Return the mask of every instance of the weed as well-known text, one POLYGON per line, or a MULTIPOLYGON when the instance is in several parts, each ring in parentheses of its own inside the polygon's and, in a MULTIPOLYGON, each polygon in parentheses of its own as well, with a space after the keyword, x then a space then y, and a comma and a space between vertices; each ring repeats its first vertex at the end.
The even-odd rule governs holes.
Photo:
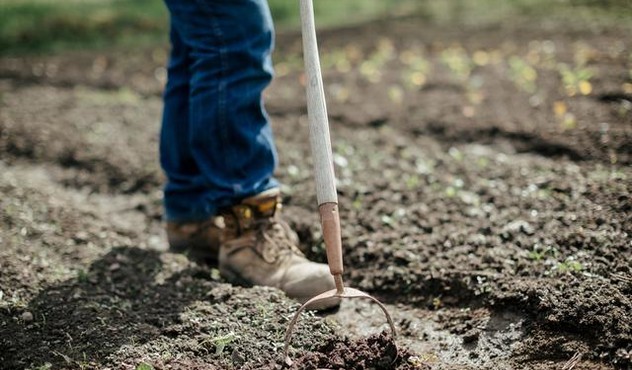
POLYGON ((445 190, 445 195, 449 198, 454 198, 457 194, 458 190, 454 187, 452 186, 448 186, 445 190))
POLYGON ((358 210, 362 209, 363 205, 363 201, 361 197, 357 197, 353 200, 352 205, 352 207, 357 210, 358 210))
POLYGON ((432 305, 435 310, 437 310, 443 306, 443 301, 442 303, 441 297, 434 297, 432 300, 432 305))
POLYGON ((423 55, 420 51, 410 50, 405 50, 399 56, 399 60, 406 66, 401 78, 406 88, 411 89, 418 88, 424 85, 427 81, 427 76, 429 75, 431 68, 431 64, 423 55))
POLYGON ((351 61, 348 57, 347 50, 346 48, 339 48, 330 51, 324 54, 323 55, 321 63, 323 69, 327 70, 333 68, 335 68, 338 72, 342 73, 346 73, 350 71, 352 67, 351 61))
POLYGON ((81 269, 77 271, 77 279, 79 283, 87 283, 89 279, 89 275, 88 274, 85 270, 81 269))
POLYGON ((174 357, 172 353, 166 350, 165 350, 160 353, 160 358, 164 361, 168 361, 172 359, 174 357))
POLYGON ((412 190, 417 188, 419 186, 420 182, 420 177, 415 174, 410 175, 406 176, 405 181, 406 187, 408 190, 412 190))
POLYGON ((526 61, 533 66, 538 66, 538 67, 550 70, 555 69, 557 64, 556 59, 556 47, 554 42, 550 40, 544 40, 542 41, 536 40, 529 42, 529 50, 526 56, 526 61))
POLYGON ((224 351, 225 347, 239 337, 233 332, 231 332, 225 335, 216 337, 212 339, 213 344, 214 343, 216 350, 215 355, 218 356, 224 351))
POLYGON ((453 46, 442 51, 440 57, 443 64, 447 66, 450 71, 461 81, 466 81, 469 77, 475 65, 465 50, 460 46, 453 46))
POLYGON ((569 96, 574 96, 578 93, 585 95, 589 95, 592 91, 592 86, 589 80, 590 80, 594 73, 591 70, 580 65, 572 68, 567 65, 568 64, 560 63, 557 68, 562 80, 565 93, 569 96))
POLYGON ((33 370, 48 370, 52 368, 52 364, 47 362, 47 363, 44 364, 37 367, 33 368, 33 370))
POLYGON ((479 157, 476 162, 478 167, 481 169, 484 169, 488 167, 489 163, 490 162, 488 158, 484 157, 479 157))
POLYGON ((572 129, 576 127, 576 120, 575 115, 568 111, 567 105, 562 101, 555 101, 553 107, 554 114, 558 122, 561 129, 563 130, 572 129))
POLYGON ((404 99, 404 92, 401 87, 397 85, 393 85, 389 87, 388 92, 389 100, 395 104, 400 105, 403 103, 404 99))
POLYGON ((407 359, 407 362, 415 368, 425 369, 433 366, 430 365, 436 364, 440 362, 439 356, 437 354, 428 352, 429 353, 423 353, 416 356, 412 356, 407 359))
POLYGON ((537 88, 536 84, 537 76, 537 71, 523 59, 517 56, 513 56, 509 58, 509 77, 514 84, 520 89, 531 94, 535 93, 537 88))
POLYGON ((561 262, 559 262, 552 268, 556 271, 561 274, 566 273, 572 273, 581 271, 585 268, 584 267, 581 263, 569 257, 565 261, 561 262))
POLYGON ((135 370, 154 370, 154 367, 148 363, 142 362, 136 366, 135 370))
POLYGON ((557 249, 547 245, 544 249, 539 245, 541 244, 535 243, 531 251, 529 251, 527 255, 529 259, 536 261, 540 261, 547 257, 558 258, 559 252, 557 249))

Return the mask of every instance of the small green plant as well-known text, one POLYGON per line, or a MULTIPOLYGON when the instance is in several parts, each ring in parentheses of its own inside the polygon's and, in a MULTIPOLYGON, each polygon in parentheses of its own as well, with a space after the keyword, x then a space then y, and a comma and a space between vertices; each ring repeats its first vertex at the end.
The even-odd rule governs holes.
POLYGON ((48 370, 52 368, 52 364, 47 362, 47 363, 44 364, 34 368, 32 369, 36 370, 48 370))
POLYGON ((540 244, 535 244, 532 249, 527 255, 529 259, 536 261, 540 261, 548 257, 557 258, 559 254, 558 249, 548 246, 544 248, 541 247, 540 244))
POLYGON ((466 81, 470 76, 475 64, 465 50, 460 46, 453 46, 442 51, 440 57, 443 64, 447 66, 450 71, 461 81, 466 81))
POLYGON ((352 64, 347 52, 347 48, 338 48, 324 53, 322 59, 321 63, 324 70, 335 68, 338 72, 345 73, 349 72, 352 68, 352 64))
POLYGON ((395 58, 395 48, 393 42, 387 38, 383 38, 378 41, 375 50, 360 64, 359 69, 360 73, 365 79, 371 83, 377 83, 381 81, 382 77, 382 69, 387 63, 395 58))
POLYGON ((569 258, 562 262, 560 262, 554 266, 554 268, 557 272, 561 274, 564 273, 572 273, 581 271, 584 269, 583 265, 579 262, 569 258))
POLYGON ((231 332, 225 335, 216 337, 211 340, 214 344, 216 349, 215 354, 215 355, 219 355, 224 351, 225 347, 231 343, 236 339, 239 337, 233 332, 231 332))
POLYGON ((431 68, 431 64, 420 51, 410 50, 406 50, 401 53, 399 57, 400 61, 406 66, 402 74, 401 78, 407 89, 414 89, 423 86, 427 81, 427 76, 429 75, 431 68))
POLYGON ((458 190, 454 187, 452 186, 448 186, 445 190, 445 195, 449 198, 454 198, 457 194, 458 190))
POLYGON ((443 301, 442 303, 441 297, 434 297, 432 300, 432 305, 435 310, 437 310, 443 306, 443 301))
POLYGON ((563 130, 574 129, 576 126, 576 119, 574 114, 568 111, 567 105, 562 101, 556 101, 553 105, 554 114, 558 122, 561 129, 563 130))
POLYGON ((406 176, 405 181, 406 187, 408 190, 412 190, 416 188, 417 188, 420 183, 420 177, 415 174, 410 175, 406 176))
POLYGON ((403 89, 398 85, 390 85, 388 89, 388 94, 389 100, 395 104, 400 105, 403 103, 405 96, 403 89))
POLYGON ((361 197, 358 197, 354 199, 352 203, 352 207, 357 210, 358 210, 362 209, 363 205, 363 201, 361 197))
POLYGON ((531 94, 535 93, 537 88, 536 84, 537 76, 537 71, 523 59, 517 56, 513 56, 509 58, 509 76, 513 83, 520 89, 531 94))
POLYGON ((77 279, 79 283, 84 283, 88 282, 89 275, 88 274, 85 270, 81 269, 77 271, 77 279))
POLYGON ((558 71, 561 77, 565 92, 569 96, 574 96, 579 93, 583 95, 589 95, 592 91, 592 87, 590 80, 594 74, 591 70, 580 65, 573 68, 569 67, 567 64, 561 63, 558 66, 558 71))
POLYGON ((488 158, 484 157, 479 157, 476 162, 478 167, 482 169, 487 168, 490 162, 490 161, 488 158))
POLYGON ((535 261, 541 261, 544 257, 545 255, 543 251, 538 250, 534 249, 528 253, 528 258, 535 261))
POLYGON ((135 370, 154 370, 154 367, 151 365, 147 363, 144 362, 140 362, 142 363, 138 364, 135 370))

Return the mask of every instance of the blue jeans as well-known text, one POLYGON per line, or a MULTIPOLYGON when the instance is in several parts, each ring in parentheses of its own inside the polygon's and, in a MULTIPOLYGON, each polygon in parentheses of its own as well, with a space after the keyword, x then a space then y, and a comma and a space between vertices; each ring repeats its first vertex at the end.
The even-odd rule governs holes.
POLYGON ((170 36, 172 47, 168 68, 168 80, 164 95, 164 108, 160 142, 160 161, 168 180, 164 190, 164 202, 167 220, 183 222, 203 220, 215 214, 219 208, 234 204, 245 198, 279 185, 272 176, 278 160, 271 129, 262 101, 262 92, 272 79, 273 73, 271 57, 274 40, 273 23, 266 0, 164 0, 170 12, 170 36))

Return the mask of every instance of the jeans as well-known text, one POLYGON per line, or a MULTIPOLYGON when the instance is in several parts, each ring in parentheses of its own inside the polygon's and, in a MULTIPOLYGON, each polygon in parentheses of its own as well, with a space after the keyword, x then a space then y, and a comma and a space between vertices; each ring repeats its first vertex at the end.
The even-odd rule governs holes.
POLYGON ((160 161, 167 178, 163 196, 167 221, 201 221, 215 214, 219 208, 232 205, 244 198, 278 186, 273 174, 278 161, 269 120, 262 101, 262 93, 272 79, 273 73, 271 57, 274 40, 274 33, 271 15, 266 0, 164 0, 170 12, 170 36, 172 48, 168 65, 168 79, 164 94, 164 107, 160 141, 160 161))

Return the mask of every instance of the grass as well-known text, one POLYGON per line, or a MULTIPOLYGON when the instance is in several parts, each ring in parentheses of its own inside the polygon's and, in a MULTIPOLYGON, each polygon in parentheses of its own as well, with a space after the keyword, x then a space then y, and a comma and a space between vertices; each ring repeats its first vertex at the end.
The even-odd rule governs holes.
POLYGON ((139 0, 129 1, 113 0, 91 1, 68 0, 61 2, 38 0, 7 0, 0 5, 0 50, 9 54, 28 52, 57 51, 74 48, 97 48, 117 44, 136 44, 151 41, 166 40, 167 18, 166 11, 160 0, 139 0))
MULTIPOLYGON (((136 47, 149 44, 167 43, 168 15, 163 0, 3 0, 0 4, 0 55, 59 52, 71 49, 94 49, 108 47, 136 47)), ((434 1, 404 0, 316 0, 314 5, 318 27, 326 27, 350 24, 394 14, 415 14, 433 22, 468 23, 484 23, 522 15, 530 17, 553 17, 553 12, 561 19, 573 18, 578 24, 612 23, 625 24, 632 19, 632 0, 606 0, 602 1, 582 0, 479 0, 475 2, 467 0, 434 1), (567 12, 572 7, 573 13, 567 12)), ((298 0, 268 0, 278 30, 298 29, 299 20, 298 9, 298 0)))
MULTIPOLYGON (((129 47, 154 43, 167 43, 168 23, 168 12, 162 0, 66 0, 57 2, 50 0, 3 0, 0 4, 0 54, 56 52, 72 49, 91 49, 116 46, 129 47)), ((330 26, 353 22, 357 22, 401 10, 412 4, 414 0, 369 1, 365 0, 319 0, 314 3, 318 26, 330 26)), ((298 0, 268 0, 277 28, 282 29, 295 28, 299 23, 298 0)))

